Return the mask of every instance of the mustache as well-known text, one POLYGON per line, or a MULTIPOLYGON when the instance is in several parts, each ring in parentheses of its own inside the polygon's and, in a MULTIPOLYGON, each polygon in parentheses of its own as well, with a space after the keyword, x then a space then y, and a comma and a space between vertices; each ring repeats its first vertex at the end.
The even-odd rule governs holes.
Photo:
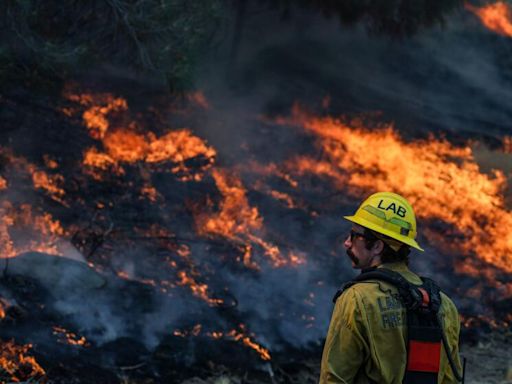
POLYGON ((354 263, 356 265, 358 265, 359 260, 355 257, 354 253, 349 249, 347 249, 346 252, 349 257, 354 263))

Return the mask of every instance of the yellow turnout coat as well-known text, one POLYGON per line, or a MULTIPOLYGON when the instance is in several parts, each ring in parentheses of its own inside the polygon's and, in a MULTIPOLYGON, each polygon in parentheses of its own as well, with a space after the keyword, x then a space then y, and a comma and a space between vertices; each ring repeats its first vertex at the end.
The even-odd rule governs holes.
MULTIPOLYGON (((333 312, 322 356, 320 384, 340 383, 349 384, 377 383, 382 384, 401 384, 406 369, 406 312, 400 302, 397 289, 391 284, 375 280, 368 280, 351 286, 337 299, 333 312)), ((441 293, 442 304, 440 311, 444 330, 453 358, 460 374, 461 366, 458 349, 460 322, 457 310, 452 301, 445 294, 441 293)), ((444 348, 441 348, 441 357, 438 384, 457 383, 449 365, 444 348)), ((381 266, 399 273, 410 282, 418 285, 422 284, 421 279, 403 263, 389 263, 381 266)))

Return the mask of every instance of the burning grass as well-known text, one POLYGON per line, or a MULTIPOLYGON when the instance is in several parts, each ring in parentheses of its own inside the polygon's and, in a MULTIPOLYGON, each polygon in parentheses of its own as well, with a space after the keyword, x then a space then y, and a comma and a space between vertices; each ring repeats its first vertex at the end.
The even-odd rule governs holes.
POLYGON ((38 214, 33 212, 33 208, 27 204, 23 204, 17 207, 8 201, 4 201, 0 203, 0 251, 3 257, 13 257, 21 253, 29 251, 34 251, 43 252, 54 255, 62 255, 61 245, 61 241, 66 233, 59 220, 55 220, 49 213, 38 214))
MULTIPOLYGON (((168 130, 160 135, 141 128, 137 122, 131 118, 126 100, 122 98, 116 98, 110 94, 93 94, 89 93, 73 94, 68 91, 64 96, 69 100, 80 105, 62 109, 64 113, 70 116, 78 114, 85 107, 82 117, 84 125, 88 128, 90 136, 101 143, 100 148, 94 147, 85 150, 83 164, 89 174, 99 181, 103 178, 101 172, 113 172, 118 175, 124 174, 123 164, 139 164, 156 165, 164 169, 169 166, 169 171, 180 176, 183 181, 193 180, 197 181, 201 180, 203 173, 215 163, 216 151, 203 140, 196 136, 188 129, 168 130), (199 158, 204 159, 199 167, 190 167, 187 162, 199 158)), ((206 108, 206 99, 199 93, 194 95, 191 99, 200 105, 206 108)))
MULTIPOLYGON (((300 157, 289 161, 288 168, 302 174, 311 173, 329 178, 339 189, 345 189, 355 197, 383 190, 395 191, 410 199, 417 215, 426 222, 430 220, 442 220, 451 228, 444 236, 447 242, 442 246, 482 260, 508 273, 512 272, 512 236, 509 230, 512 226, 512 214, 506 207, 504 196, 507 177, 498 169, 489 174, 482 172, 475 160, 470 146, 457 147, 444 140, 431 137, 427 140, 405 142, 390 125, 374 130, 367 129, 357 120, 349 122, 329 117, 323 118, 308 116, 295 109, 295 122, 318 138, 318 144, 323 152, 323 158, 318 160, 307 157, 300 157), (464 237, 464 242, 450 243, 450 233, 464 237)), ((461 272, 475 274, 479 272, 461 264, 457 266, 461 272)), ((427 237, 434 244, 442 240, 437 236, 429 237, 427 231, 427 237)))
POLYGON ((32 347, 30 344, 24 345, 16 345, 13 340, 0 342, 0 382, 4 383, 11 382, 32 382, 36 380, 40 383, 47 382, 44 378, 45 374, 46 374, 44 370, 37 362, 34 357, 29 356, 29 352, 32 347))
POLYGON ((75 346, 86 347, 90 346, 86 338, 68 330, 60 326, 53 326, 53 334, 57 337, 59 342, 61 343, 75 346))
MULTIPOLYGON (((506 177, 502 171, 483 172, 478 166, 471 145, 456 146, 444 139, 404 140, 390 124, 371 130, 360 121, 310 116, 296 108, 291 119, 283 119, 277 123, 299 125, 301 137, 308 137, 307 155, 299 153, 281 162, 247 161, 234 166, 217 164, 218 151, 190 129, 171 130, 163 125, 145 129, 144 117, 131 113, 125 99, 106 94, 87 93, 67 97, 73 105, 64 111, 66 117, 77 118, 90 136, 74 161, 66 163, 56 156, 42 155, 41 165, 36 166, 19 156, 3 151, 7 171, 0 176, 0 193, 5 197, 0 206, 0 249, 7 258, 29 250, 61 255, 60 240, 71 238, 95 272, 109 277, 109 283, 100 289, 128 288, 134 297, 128 318, 140 316, 143 330, 147 319, 160 316, 149 298, 155 298, 182 312, 177 320, 157 319, 166 326, 160 332, 191 346, 197 336, 216 346, 215 340, 222 340, 224 347, 247 351, 250 359, 268 363, 289 340, 282 342, 282 333, 296 332, 299 338, 320 334, 325 293, 334 283, 314 275, 323 262, 331 268, 332 253, 317 248, 333 245, 319 242, 326 225, 333 224, 332 212, 340 207, 340 200, 318 197, 317 189, 342 196, 342 204, 349 204, 376 190, 393 190, 406 196, 414 206, 427 242, 453 256, 457 273, 472 277, 473 286, 460 294, 477 303, 483 290, 492 285, 493 294, 505 299, 512 294, 510 284, 494 277, 496 273, 511 274, 512 238, 506 230, 512 225, 512 216, 505 201, 506 177), (33 204, 11 201, 21 186, 37 194, 37 202, 33 204), (285 305, 290 307, 291 318, 285 319, 285 305), (316 258, 317 251, 328 256, 316 258)), ((101 331, 79 334, 62 327, 52 327, 53 339, 61 346, 76 351, 96 351, 95 338, 101 331)), ((510 319, 477 318, 467 315, 464 324, 470 327, 486 322, 498 327, 509 324, 510 319)), ((211 105, 199 94, 190 99, 204 109, 212 109, 211 105)), ((132 296, 128 299, 120 305, 131 306, 132 296)), ((0 301, 0 319, 6 310, 0 301)), ((184 363, 176 357, 177 365, 184 363)))
POLYGON ((250 268, 259 269, 259 265, 253 260, 252 254, 253 246, 256 245, 262 248, 265 255, 274 267, 281 267, 287 265, 296 265, 305 261, 290 253, 286 258, 279 247, 271 242, 264 239, 264 231, 263 220, 257 208, 250 205, 246 196, 247 192, 240 179, 235 174, 231 174, 226 170, 220 170, 214 169, 212 174, 218 189, 222 196, 218 212, 211 212, 213 203, 209 202, 210 212, 202 210, 195 210, 196 226, 199 235, 211 235, 223 237, 241 245, 244 254, 242 260, 245 266, 250 268))
POLYGON ((191 336, 196 337, 202 335, 209 337, 216 340, 221 339, 232 340, 241 344, 257 352, 263 361, 271 361, 270 351, 254 341, 255 335, 248 333, 245 324, 239 324, 238 328, 227 331, 204 331, 202 324, 197 324, 189 330, 175 330, 173 335, 180 337, 187 337, 191 336))

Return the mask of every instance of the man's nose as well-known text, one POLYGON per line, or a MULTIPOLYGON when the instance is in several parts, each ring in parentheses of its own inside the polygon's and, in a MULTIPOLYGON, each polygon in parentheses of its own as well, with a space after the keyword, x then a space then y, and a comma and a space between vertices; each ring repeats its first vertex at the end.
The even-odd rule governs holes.
POLYGON ((347 236, 344 242, 345 243, 343 243, 346 249, 350 248, 352 244, 351 237, 352 236, 348 235, 347 236))

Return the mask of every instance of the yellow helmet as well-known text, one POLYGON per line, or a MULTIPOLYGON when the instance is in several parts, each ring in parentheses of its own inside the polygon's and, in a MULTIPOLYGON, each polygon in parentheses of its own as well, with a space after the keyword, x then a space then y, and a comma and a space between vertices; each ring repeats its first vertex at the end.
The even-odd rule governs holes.
POLYGON ((345 219, 369 229, 375 232, 389 237, 421 251, 424 251, 415 240, 417 234, 415 214, 412 207, 406 199, 397 194, 389 192, 379 192, 373 194, 364 201, 353 216, 344 216, 345 219))

